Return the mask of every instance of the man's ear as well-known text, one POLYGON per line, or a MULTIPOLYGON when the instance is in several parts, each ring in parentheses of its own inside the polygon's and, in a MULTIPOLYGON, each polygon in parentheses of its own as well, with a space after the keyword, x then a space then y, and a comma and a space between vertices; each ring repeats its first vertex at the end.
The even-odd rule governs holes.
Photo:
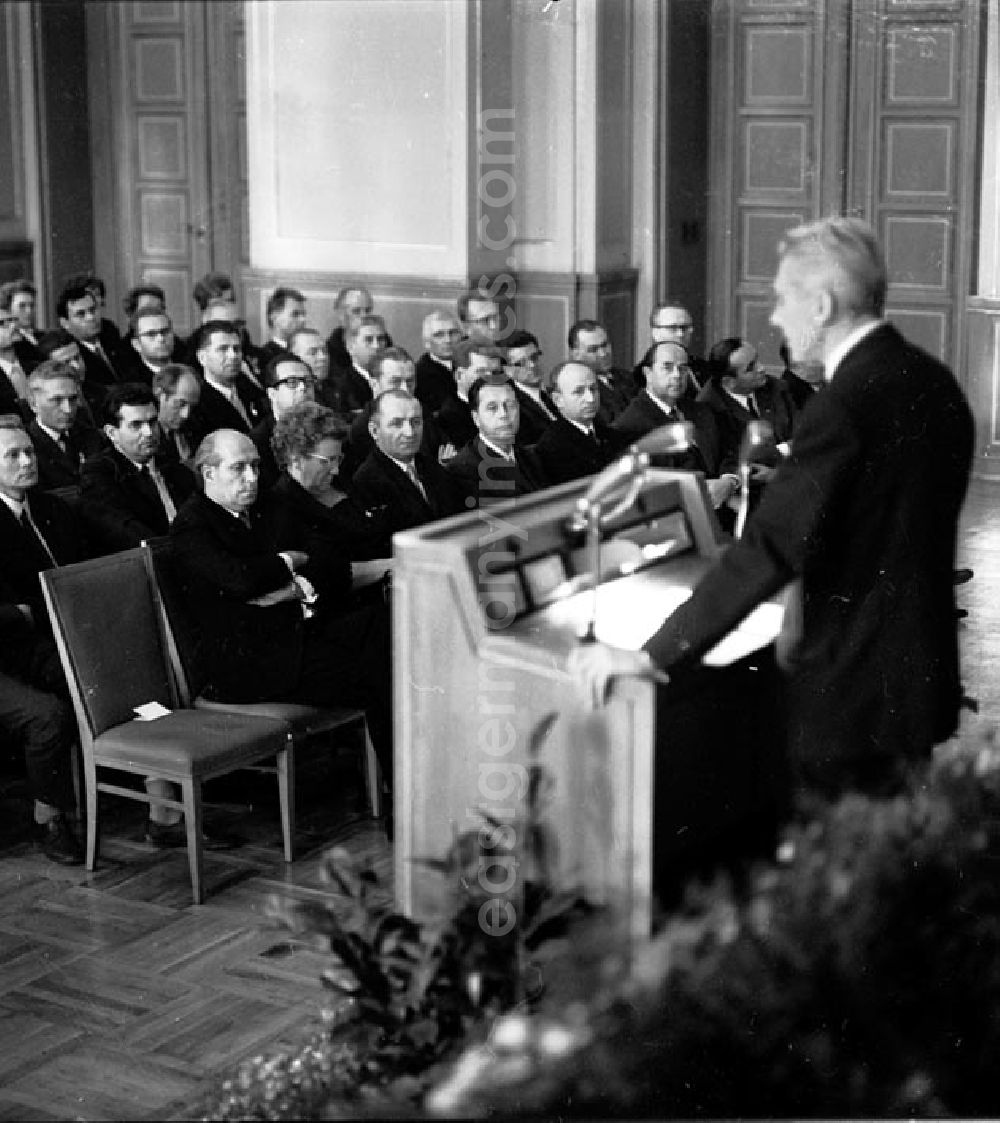
POLYGON ((139 340, 137 336, 133 335, 131 338, 131 342, 132 346, 137 353, 141 352, 140 351, 140 345, 139 340))
POLYGON ((107 439, 113 443, 113 435, 115 431, 115 426, 109 424, 103 425, 103 431, 107 439))
POLYGON ((826 327, 834 321, 837 313, 837 299, 831 288, 824 287, 817 290, 815 295, 814 314, 818 326, 826 327))

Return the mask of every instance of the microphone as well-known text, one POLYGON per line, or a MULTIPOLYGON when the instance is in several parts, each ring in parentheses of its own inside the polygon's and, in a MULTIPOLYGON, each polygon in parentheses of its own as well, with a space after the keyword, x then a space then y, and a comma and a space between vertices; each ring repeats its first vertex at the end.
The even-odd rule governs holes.
POLYGON ((690 421, 670 422, 654 430, 630 446, 624 455, 595 476, 585 495, 579 502, 580 506, 597 503, 614 491, 623 483, 649 467, 653 456, 677 454, 692 448, 694 429, 690 421))
POLYGON ((733 532, 735 538, 741 538, 749 515, 751 464, 765 455, 775 454, 775 436, 773 427, 769 421, 755 418, 747 423, 740 445, 738 473, 741 487, 736 521, 733 532))

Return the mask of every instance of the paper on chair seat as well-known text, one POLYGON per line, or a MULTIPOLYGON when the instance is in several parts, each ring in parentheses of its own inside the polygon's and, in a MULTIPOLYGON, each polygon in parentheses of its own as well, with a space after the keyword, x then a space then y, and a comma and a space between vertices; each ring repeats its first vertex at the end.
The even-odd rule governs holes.
POLYGON ((164 716, 168 716, 171 712, 168 708, 157 702, 154 701, 135 707, 133 711, 138 719, 144 721, 151 721, 164 716))

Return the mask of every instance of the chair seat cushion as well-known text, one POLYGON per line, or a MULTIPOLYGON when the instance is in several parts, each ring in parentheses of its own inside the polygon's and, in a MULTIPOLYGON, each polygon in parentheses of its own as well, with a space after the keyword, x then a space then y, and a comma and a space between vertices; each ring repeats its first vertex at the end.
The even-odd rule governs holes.
POLYGON ((283 723, 295 736, 307 736, 328 732, 349 723, 363 720, 363 711, 351 708, 321 707, 288 702, 228 703, 198 697, 195 702, 195 708, 207 712, 228 712, 251 715, 283 723))
POLYGON ((174 777, 215 774, 274 755, 286 747, 287 730, 271 719, 232 713, 190 709, 180 709, 151 721, 134 720, 108 729, 93 741, 96 764, 137 772, 146 772, 174 777))

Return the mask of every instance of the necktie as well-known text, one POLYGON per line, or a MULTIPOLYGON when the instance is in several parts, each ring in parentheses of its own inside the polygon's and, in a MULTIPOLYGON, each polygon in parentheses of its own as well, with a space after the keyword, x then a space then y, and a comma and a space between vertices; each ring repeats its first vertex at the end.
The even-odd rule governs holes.
POLYGON ((23 508, 19 521, 26 532, 34 541, 39 550, 53 567, 59 565, 48 544, 32 519, 27 502, 23 508))
POLYGON ((162 474, 153 462, 149 462, 146 467, 146 472, 152 480, 159 496, 160 501, 166 514, 168 523, 172 523, 177 513, 176 507, 170 495, 162 474))
POLYGON ((179 430, 175 430, 173 434, 174 443, 181 461, 186 461, 190 459, 193 454, 190 442, 184 433, 179 430))
POLYGON ((412 462, 406 466, 406 474, 420 493, 426 503, 428 500, 427 493, 417 474, 414 466, 412 462))
POLYGON ((760 414, 753 394, 747 395, 747 407, 752 416, 759 419, 760 414))
POLYGON ((113 368, 109 359, 99 340, 94 343, 94 350, 95 352, 103 362, 108 369, 113 372, 113 368))
POLYGON ((251 425, 250 419, 241 399, 234 388, 230 394, 230 403, 239 414, 249 429, 251 425))
POLYGON ((26 402, 29 398, 29 385, 27 377, 18 360, 14 359, 12 366, 8 369, 8 378, 19 399, 26 402))

